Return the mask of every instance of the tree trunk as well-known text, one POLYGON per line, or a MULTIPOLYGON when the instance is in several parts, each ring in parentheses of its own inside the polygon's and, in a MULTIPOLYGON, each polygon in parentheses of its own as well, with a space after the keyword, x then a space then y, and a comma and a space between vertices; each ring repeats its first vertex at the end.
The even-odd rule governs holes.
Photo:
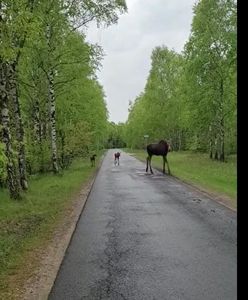
POLYGON ((179 128, 178 133, 178 151, 181 151, 182 143, 182 132, 179 128))
POLYGON ((11 85, 9 85, 9 79, 11 76, 11 67, 8 63, 4 62, 0 62, 0 101, 2 129, 2 140, 5 146, 5 154, 7 158, 7 184, 11 198, 15 199, 19 199, 21 198, 20 194, 20 190, 18 174, 17 169, 15 163, 14 156, 12 148, 12 142, 10 130, 10 123, 8 103, 9 103, 9 95, 8 91, 10 90, 11 85))
POLYGON ((212 159, 213 159, 213 144, 212 131, 212 127, 210 124, 209 129, 209 158, 212 159))
POLYGON ((42 130, 40 118, 40 111, 39 102, 36 98, 33 103, 33 123, 34 137, 36 144, 40 144, 42 139, 42 130))
MULTIPOLYGON (((52 160, 52 165, 53 171, 54 173, 58 173, 58 166, 57 151, 56 138, 57 140, 56 133, 56 123, 55 114, 56 110, 55 103, 54 80, 54 75, 55 77, 54 71, 50 64, 50 68, 49 68, 47 73, 48 83, 48 105, 49 109, 50 129, 51 140, 52 160)), ((52 56, 52 52, 51 39, 52 38, 51 27, 48 23, 47 25, 46 30, 46 40, 48 48, 48 53, 49 57, 52 56)))
POLYGON ((21 113, 19 99, 17 83, 16 63, 14 62, 9 65, 10 69, 10 74, 9 78, 10 82, 10 98, 12 101, 14 109, 14 116, 15 120, 16 134, 18 145, 18 162, 20 178, 20 184, 23 190, 27 190, 28 188, 27 178, 26 173, 26 161, 25 152, 24 135, 24 131, 21 113))
POLYGON ((223 102, 224 91, 223 86, 223 81, 221 78, 220 89, 220 101, 221 99, 220 112, 221 116, 220 123, 220 157, 220 161, 224 162, 225 160, 225 150, 224 146, 225 140, 225 136, 224 119, 223 102))
POLYGON ((224 145, 225 141, 224 123, 224 119, 222 117, 221 121, 221 125, 220 140, 220 161, 224 162, 225 160, 225 149, 224 145))
POLYGON ((212 159, 213 157, 212 143, 212 141, 210 138, 210 142, 209 145, 210 143, 209 148, 210 146, 209 158, 212 159))
POLYGON ((62 169, 64 169, 66 165, 65 147, 65 135, 63 131, 64 130, 60 130, 58 133, 58 138, 60 139, 61 143, 61 152, 60 159, 61 163, 60 165, 62 169))
POLYGON ((33 132, 34 140, 37 146, 39 155, 39 172, 43 173, 45 171, 44 162, 44 155, 43 151, 44 151, 42 142, 42 138, 44 141, 46 137, 46 130, 44 130, 44 126, 43 123, 49 123, 47 122, 42 122, 41 116, 42 114, 40 108, 40 103, 38 99, 38 95, 36 93, 35 95, 36 99, 33 99, 33 108, 32 106, 33 114, 33 132))
POLYGON ((216 135, 215 138, 214 142, 215 148, 215 152, 214 159, 217 160, 218 160, 218 139, 216 135))
POLYGON ((55 107, 55 103, 54 84, 54 72, 51 70, 49 70, 48 75, 48 84, 49 92, 48 90, 49 108, 50 123, 51 137, 52 159, 53 172, 56 173, 58 173, 58 165, 57 154, 56 135, 56 130, 55 107))

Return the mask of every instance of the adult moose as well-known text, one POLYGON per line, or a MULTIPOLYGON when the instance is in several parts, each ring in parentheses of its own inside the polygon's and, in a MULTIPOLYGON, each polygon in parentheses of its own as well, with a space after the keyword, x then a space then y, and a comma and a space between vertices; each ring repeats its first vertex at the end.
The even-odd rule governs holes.
POLYGON ((169 145, 165 140, 161 140, 159 143, 155 144, 149 144, 147 147, 147 151, 148 155, 147 159, 146 172, 148 171, 148 163, 150 167, 150 171, 153 175, 153 172, 151 166, 151 159, 153 155, 160 156, 164 157, 163 158, 163 172, 165 175, 165 162, 167 163, 168 169, 168 174, 171 174, 170 171, 169 165, 167 159, 167 154, 170 150, 170 146, 169 145))

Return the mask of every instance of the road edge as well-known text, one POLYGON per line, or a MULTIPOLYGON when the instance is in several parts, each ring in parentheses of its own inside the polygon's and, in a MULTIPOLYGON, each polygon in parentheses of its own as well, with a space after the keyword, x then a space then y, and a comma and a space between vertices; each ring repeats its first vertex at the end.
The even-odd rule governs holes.
POLYGON ((59 270, 67 250, 77 226, 86 204, 93 187, 95 181, 103 162, 106 155, 106 151, 102 156, 100 161, 96 169, 91 178, 81 189, 78 196, 75 201, 76 205, 74 206, 73 210, 70 215, 61 225, 54 233, 54 238, 50 241, 48 246, 43 249, 38 270, 36 270, 34 276, 27 281, 24 287, 24 294, 22 297, 23 300, 47 300, 51 291, 57 276, 59 270))
MULTIPOLYGON (((206 197, 207 197, 211 200, 216 202, 231 210, 232 211, 237 213, 237 208, 231 206, 227 204, 228 200, 224 200, 227 199, 232 199, 227 196, 223 196, 217 193, 211 192, 207 190, 202 187, 198 186, 197 185, 190 182, 188 182, 172 174, 170 174, 170 175, 166 173, 165 175, 172 178, 177 181, 191 189, 197 192, 201 193, 206 197)), ((153 166, 153 169, 157 170, 157 171, 162 173, 162 169, 158 167, 153 166)), ((134 157, 145 164, 146 162, 147 161, 137 158, 136 156, 132 155, 130 156, 134 157)), ((128 154, 130 155, 131 153, 126 152, 126 154, 128 154)))

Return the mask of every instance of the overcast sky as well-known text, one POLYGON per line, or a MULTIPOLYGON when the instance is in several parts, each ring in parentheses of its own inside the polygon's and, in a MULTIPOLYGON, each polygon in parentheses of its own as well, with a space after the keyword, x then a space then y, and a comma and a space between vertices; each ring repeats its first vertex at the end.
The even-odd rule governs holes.
POLYGON ((101 45, 104 51, 105 55, 102 65, 101 71, 97 73, 98 78, 104 89, 106 96, 107 107, 109 112, 109 120, 117 123, 126 121, 128 116, 128 104, 130 100, 133 101, 144 89, 150 68, 150 58, 152 51, 155 47, 164 45, 180 53, 189 37, 193 15, 192 10, 195 0, 126 0, 128 8, 128 13, 121 15, 117 24, 104 29, 97 29, 94 23, 90 25, 86 35, 88 42, 101 45))

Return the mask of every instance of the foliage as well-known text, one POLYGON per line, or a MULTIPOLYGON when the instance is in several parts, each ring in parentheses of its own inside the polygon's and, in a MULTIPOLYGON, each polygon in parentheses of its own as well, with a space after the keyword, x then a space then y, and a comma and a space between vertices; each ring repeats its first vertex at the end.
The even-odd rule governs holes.
POLYGON ((157 47, 153 50, 151 57, 151 67, 144 91, 130 104, 128 120, 125 125, 125 136, 128 147, 135 148, 144 148, 147 142, 158 142, 161 138, 169 141, 173 150, 190 150, 208 152, 211 157, 225 162, 226 154, 236 153, 236 122, 237 106, 236 102, 237 74, 236 57, 237 37, 236 2, 227 0, 201 0, 194 6, 194 15, 189 39, 186 43, 183 52, 179 54, 165 46, 157 47), (148 139, 143 137, 149 135, 148 139))
POLYGON ((95 20, 99 26, 108 26, 118 21, 118 14, 123 13, 127 10, 125 1, 100 0, 55 0, 51 1, 27 0, 2 0, 0 6, 0 35, 1 39, 0 50, 0 70, 5 66, 6 72, 1 72, 0 80, 1 90, 1 109, 0 119, 4 148, 0 153, 2 165, 6 155, 10 172, 6 172, 7 164, 3 165, 3 170, 0 176, 1 181, 6 174, 11 198, 20 198, 19 184, 24 190, 23 179, 27 189, 26 171, 30 174, 35 174, 40 172, 55 171, 69 167, 75 157, 87 155, 91 152, 102 148, 107 135, 108 115, 103 89, 96 78, 96 71, 101 66, 102 50, 98 45, 92 45, 86 42, 84 34, 79 29, 86 27, 89 22, 95 20))
POLYGON ((107 137, 105 147, 108 148, 125 148, 126 146, 124 132, 124 128, 125 124, 124 123, 120 123, 116 124, 113 122, 109 122, 111 123, 108 123, 107 133, 107 137))

